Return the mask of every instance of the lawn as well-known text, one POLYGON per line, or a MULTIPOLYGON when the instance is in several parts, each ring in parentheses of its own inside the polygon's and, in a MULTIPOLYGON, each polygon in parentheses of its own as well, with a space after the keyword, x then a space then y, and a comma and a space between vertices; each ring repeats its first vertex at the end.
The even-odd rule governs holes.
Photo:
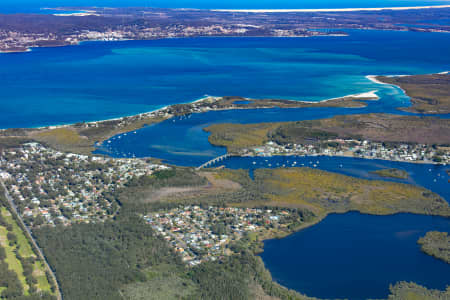
MULTIPOLYGON (((28 296, 28 286, 26 282, 25 277, 23 274, 23 268, 21 262, 16 257, 14 251, 17 246, 10 246, 7 240, 7 231, 6 227, 0 226, 0 241, 5 249, 7 256, 6 261, 8 264, 10 269, 16 273, 24 288, 24 294, 28 296)), ((36 257, 36 255, 33 251, 32 247, 24 233, 17 223, 5 207, 1 207, 0 211, 5 221, 13 226, 12 232, 17 236, 17 243, 19 246, 19 252, 21 256, 25 258, 32 257, 36 257)), ((45 273, 45 267, 41 261, 36 261, 33 268, 33 275, 38 281, 36 287, 38 290, 51 292, 51 288, 45 273)))
POLYGON ((23 268, 21 263, 16 257, 14 252, 15 246, 11 247, 8 242, 7 237, 7 232, 8 232, 6 228, 2 226, 0 226, 0 241, 2 246, 5 250, 6 254, 6 258, 5 261, 8 265, 10 270, 14 271, 17 274, 20 281, 21 282, 24 289, 24 294, 28 296, 28 288, 29 288, 26 282, 25 277, 23 274, 23 268))

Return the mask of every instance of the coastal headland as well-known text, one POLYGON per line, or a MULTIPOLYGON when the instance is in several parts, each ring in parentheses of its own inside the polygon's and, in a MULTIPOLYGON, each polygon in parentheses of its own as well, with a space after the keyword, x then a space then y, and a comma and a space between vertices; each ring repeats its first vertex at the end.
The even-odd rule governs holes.
POLYGON ((411 99, 412 106, 408 107, 398 108, 404 111, 416 113, 431 114, 450 114, 450 76, 449 72, 444 72, 437 74, 417 75, 411 76, 406 75, 398 76, 378 76, 368 78, 378 83, 392 84, 400 87, 411 99))

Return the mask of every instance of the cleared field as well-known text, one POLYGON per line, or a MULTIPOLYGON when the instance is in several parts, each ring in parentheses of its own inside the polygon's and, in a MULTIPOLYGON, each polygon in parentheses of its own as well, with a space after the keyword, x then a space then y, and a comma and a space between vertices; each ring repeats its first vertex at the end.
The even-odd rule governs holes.
MULTIPOLYGON (((27 238, 22 230, 9 212, 5 207, 1 207, 0 211, 3 221, 8 225, 4 226, 0 226, 0 243, 5 250, 6 254, 5 262, 8 264, 9 269, 14 271, 17 275, 21 283, 24 290, 24 295, 30 295, 30 286, 27 282, 22 261, 18 257, 15 253, 16 251, 25 260, 30 258, 35 259, 37 258, 27 238), (16 243, 14 243, 8 239, 8 233, 14 234, 16 243), (6 226, 9 226, 11 230, 9 232, 6 226)), ((51 293, 51 286, 45 273, 45 268, 41 261, 35 260, 31 267, 32 276, 36 281, 35 287, 37 291, 45 291, 51 293)))
MULTIPOLYGON (((22 285, 25 295, 28 295, 29 285, 26 283, 26 279, 23 273, 24 271, 21 262, 17 258, 14 252, 17 246, 10 246, 7 236, 8 231, 5 226, 0 226, 0 242, 1 246, 5 249, 6 257, 4 261, 8 264, 8 268, 16 273, 22 285)), ((5 208, 1 208, 1 212, 3 216, 5 208)))

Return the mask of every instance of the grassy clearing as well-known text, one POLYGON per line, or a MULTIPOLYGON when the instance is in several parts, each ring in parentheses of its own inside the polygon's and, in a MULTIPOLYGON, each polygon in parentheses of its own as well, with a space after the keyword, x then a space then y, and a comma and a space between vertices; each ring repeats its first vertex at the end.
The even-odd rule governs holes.
MULTIPOLYGON (((17 258, 14 252, 17 247, 18 251, 21 256, 25 258, 36 257, 36 255, 33 251, 32 247, 24 233, 17 223, 13 218, 10 213, 5 207, 1 207, 0 212, 3 218, 8 224, 12 225, 13 230, 11 231, 17 236, 17 246, 9 246, 7 239, 8 230, 4 227, 0 226, 0 241, 5 249, 7 254, 6 262, 8 263, 10 269, 16 273, 24 288, 24 294, 28 295, 29 287, 24 276, 22 264, 17 258)), ((36 261, 33 266, 33 277, 37 279, 36 288, 41 291, 51 292, 51 287, 45 273, 45 268, 42 262, 36 261)))
POLYGON ((4 206, 0 210, 3 216, 3 217, 7 222, 13 226, 13 233, 16 235, 19 247, 19 252, 21 256, 26 257, 36 257, 28 240, 21 228, 18 225, 13 219, 11 215, 4 206))
POLYGON ((17 258, 14 252, 16 246, 10 246, 7 237, 8 232, 6 228, 0 225, 0 242, 2 246, 5 250, 6 254, 5 262, 8 264, 8 268, 16 273, 21 283, 24 290, 24 295, 28 295, 29 286, 26 282, 25 276, 23 274, 23 268, 21 262, 17 258))
POLYGON ((39 133, 36 136, 37 139, 41 139, 42 141, 46 141, 50 143, 57 143, 71 145, 75 145, 80 143, 84 140, 83 139, 76 131, 68 128, 59 128, 55 129, 39 133))
POLYGON ((42 291, 46 291, 51 292, 51 286, 49 282, 45 273, 45 268, 42 262, 40 261, 36 261, 34 267, 33 275, 37 280, 37 288, 42 291))

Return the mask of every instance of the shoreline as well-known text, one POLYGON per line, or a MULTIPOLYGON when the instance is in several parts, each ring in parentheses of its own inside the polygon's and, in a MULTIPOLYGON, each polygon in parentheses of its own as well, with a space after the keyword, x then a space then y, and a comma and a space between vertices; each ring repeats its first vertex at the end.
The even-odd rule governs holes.
MULTIPOLYGON (((83 43, 96 42, 110 42, 133 41, 149 41, 169 39, 178 39, 201 38, 300 38, 323 37, 346 37, 350 34, 340 33, 327 33, 329 34, 315 35, 290 35, 286 36, 264 35, 238 36, 228 35, 206 35, 194 36, 160 37, 152 39, 139 39, 119 38, 111 40, 93 39, 83 40, 79 40, 74 43, 58 44, 54 45, 34 46, 30 46, 25 49, 9 50, 0 50, 0 54, 22 53, 31 52, 33 48, 57 48, 71 46, 77 46, 83 43)), ((90 16, 88 15, 99 16, 95 14, 87 14, 79 15, 79 13, 75 13, 75 15, 71 15, 67 14, 63 15, 52 15, 61 17, 68 16, 90 16)), ((310 29, 311 32, 318 29, 310 29)))
MULTIPOLYGON (((126 115, 119 117, 110 118, 91 121, 84 122, 82 121, 64 124, 48 125, 41 125, 30 127, 24 127, 19 129, 34 129, 38 130, 43 129, 49 129, 49 130, 53 129, 64 128, 69 127, 81 122, 84 124, 94 125, 100 123, 112 121, 121 121, 127 118, 140 117, 144 117, 150 114, 159 112, 169 108, 175 105, 186 104, 191 104, 198 103, 203 101, 214 96, 206 96, 201 98, 200 98, 191 102, 179 103, 167 105, 150 111, 134 114, 126 115)), ((0 132, 5 131, 11 129, 17 129, 17 127, 12 127, 10 128, 0 128, 0 132)))
MULTIPOLYGON (((408 74, 406 75, 367 75, 366 78, 375 84, 386 85, 400 89, 405 96, 409 98, 410 106, 411 107, 412 105, 411 98, 403 88, 397 85, 383 82, 377 79, 378 76, 395 77, 400 77, 415 76, 413 75, 408 74)), ((395 108, 400 111, 402 111, 400 107, 395 108)), ((442 73, 436 73, 438 74, 442 74, 446 72, 440 72, 442 73)))
POLYGON ((378 160, 395 162, 421 164, 433 166, 447 166, 447 164, 443 163, 438 163, 430 161, 413 161, 399 160, 385 159, 377 157, 364 157, 351 155, 347 155, 343 154, 344 155, 332 154, 334 155, 328 154, 315 154, 301 155, 293 153, 291 154, 278 154, 280 155, 274 154, 269 156, 255 155, 238 155, 227 153, 234 157, 263 157, 267 158, 274 157, 290 156, 305 157, 341 157, 361 159, 372 160, 378 160))
POLYGON ((304 13, 313 12, 344 12, 367 11, 372 11, 395 10, 410 10, 427 9, 431 9, 450 8, 450 5, 434 5, 436 6, 430 5, 432 6, 417 6, 395 7, 390 7, 368 8, 330 8, 308 9, 211 9, 211 11, 224 12, 232 12, 239 13, 237 12, 248 13, 275 13, 306 12, 304 13))
MULTIPOLYGON (((209 101, 212 99, 222 98, 227 96, 218 96, 204 95, 203 97, 187 102, 183 102, 166 105, 150 111, 134 114, 126 115, 118 117, 97 120, 84 122, 82 121, 64 124, 46 125, 40 125, 29 127, 24 127, 20 129, 34 129, 38 130, 45 129, 54 129, 70 127, 78 123, 83 122, 84 124, 93 125, 100 123, 112 121, 121 121, 127 118, 142 117, 146 117, 160 112, 175 106, 178 105, 185 105, 196 104, 209 101)), ((260 99, 243 97, 245 100, 252 101, 258 100, 287 101, 294 103, 312 104, 316 104, 345 99, 375 101, 379 100, 381 98, 376 94, 379 90, 371 90, 371 91, 347 95, 339 97, 331 98, 315 101, 284 99, 274 99, 266 98, 260 99)), ((233 110, 248 109, 260 109, 271 108, 269 107, 258 107, 254 108, 236 107, 231 107, 229 108, 213 108, 207 111, 233 110)), ((11 127, 9 128, 0 128, 0 132, 17 128, 19 127, 11 127)), ((208 111, 202 112, 192 112, 195 113, 204 113, 208 111)))

